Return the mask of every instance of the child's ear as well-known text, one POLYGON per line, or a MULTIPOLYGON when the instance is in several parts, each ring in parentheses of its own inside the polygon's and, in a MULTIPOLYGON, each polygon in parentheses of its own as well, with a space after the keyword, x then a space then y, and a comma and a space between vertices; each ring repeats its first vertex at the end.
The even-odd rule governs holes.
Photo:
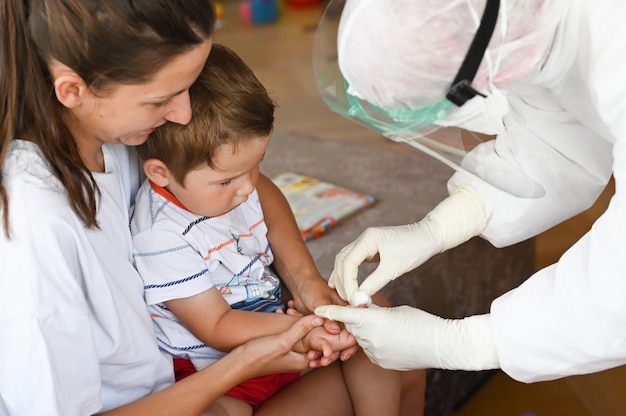
POLYGON ((157 185, 163 188, 167 186, 173 179, 172 173, 162 161, 155 158, 151 158, 144 161, 143 165, 145 174, 146 174, 147 178, 157 185))
POLYGON ((60 63, 56 62, 51 65, 51 73, 54 80, 54 88, 55 94, 60 103, 66 107, 71 109, 77 107, 85 100, 85 94, 89 91, 85 82, 74 70, 60 63))

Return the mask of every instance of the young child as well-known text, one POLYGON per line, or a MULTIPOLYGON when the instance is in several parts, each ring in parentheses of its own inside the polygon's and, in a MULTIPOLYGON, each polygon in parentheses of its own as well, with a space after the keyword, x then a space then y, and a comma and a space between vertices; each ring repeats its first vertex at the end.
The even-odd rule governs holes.
MULTIPOLYGON (((250 69, 233 51, 215 43, 202 73, 190 90, 193 118, 187 126, 169 123, 157 129, 149 140, 138 148, 148 178, 138 192, 131 227, 133 237, 135 264, 144 281, 145 295, 155 326, 160 347, 175 357, 190 359, 197 370, 212 364, 226 352, 253 338, 282 332, 293 324, 297 317, 282 313, 255 313, 283 311, 280 280, 272 270, 273 255, 266 236, 267 230, 255 186, 259 176, 259 166, 269 142, 273 126, 275 104, 250 69)), ((399 414, 400 374, 374 366, 360 349, 351 359, 333 364, 339 366, 357 415, 399 414)), ((209 414, 250 415, 264 401, 285 385, 298 378, 300 374, 278 374, 250 380, 230 391, 213 405, 209 414)), ((335 352, 357 344, 345 330, 338 335, 330 334, 322 327, 312 331, 297 349, 322 351, 328 362, 336 358, 335 352)))

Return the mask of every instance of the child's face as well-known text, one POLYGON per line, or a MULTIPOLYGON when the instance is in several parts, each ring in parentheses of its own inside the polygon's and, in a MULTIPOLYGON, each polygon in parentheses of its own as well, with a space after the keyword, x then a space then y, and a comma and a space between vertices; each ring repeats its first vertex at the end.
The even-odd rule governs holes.
POLYGON ((184 187, 173 181, 166 188, 175 195, 186 208, 195 214, 209 217, 218 215, 228 211, 246 201, 253 190, 259 178, 259 166, 268 145, 270 136, 245 141, 239 144, 233 153, 233 146, 227 145, 219 147, 214 155, 214 169, 206 165, 200 166, 186 175, 184 181, 184 187))

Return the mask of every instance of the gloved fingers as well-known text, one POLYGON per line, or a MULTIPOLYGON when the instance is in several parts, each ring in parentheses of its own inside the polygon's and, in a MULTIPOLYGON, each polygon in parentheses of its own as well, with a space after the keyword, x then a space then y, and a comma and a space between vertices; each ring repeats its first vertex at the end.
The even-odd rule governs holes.
POLYGON ((328 284, 330 288, 336 289, 338 293, 336 281, 340 281, 342 274, 341 270, 343 262, 343 258, 345 257, 345 252, 351 247, 351 243, 341 249, 336 255, 334 261, 334 267, 330 277, 328 280, 328 284))
POLYGON ((358 289, 358 269, 363 260, 354 261, 353 251, 356 241, 344 247, 335 257, 334 268, 329 279, 328 283, 330 287, 335 289, 339 295, 343 300, 348 301, 353 293, 358 289))
POLYGON ((344 300, 349 301, 353 293, 358 290, 358 271, 361 264, 375 257, 379 254, 380 243, 382 232, 376 228, 368 228, 354 241, 343 248, 335 257, 334 269, 329 280, 329 285, 337 290, 338 293, 344 300))
POLYGON ((349 325, 356 325, 362 322, 364 318, 364 314, 369 310, 366 308, 357 308, 335 305, 325 305, 317 307, 314 311, 315 315, 335 321, 339 321, 349 325))
POLYGON ((358 290, 358 282, 357 278, 358 272, 358 267, 357 270, 354 274, 354 279, 350 278, 344 279, 338 269, 334 269, 328 282, 330 287, 335 289, 340 297, 347 302, 348 302, 354 292, 358 290))
POLYGON ((391 271, 385 267, 385 263, 380 263, 378 267, 368 276, 364 280, 359 287, 358 290, 363 291, 367 293, 372 296, 397 277, 398 277, 396 273, 391 271))

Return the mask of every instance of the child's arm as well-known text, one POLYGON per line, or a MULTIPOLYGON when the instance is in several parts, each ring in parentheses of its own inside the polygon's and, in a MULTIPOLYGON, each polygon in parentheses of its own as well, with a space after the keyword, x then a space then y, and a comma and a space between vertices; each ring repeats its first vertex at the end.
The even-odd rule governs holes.
POLYGON ((295 219, 287 201, 278 187, 266 176, 261 175, 256 186, 259 195, 268 231, 267 237, 275 257, 273 265, 281 278, 294 297, 295 306, 301 313, 310 314, 317 306, 329 304, 345 305, 346 304, 328 284, 320 274, 299 232, 295 219))
MULTIPOLYGON (((286 199, 278 187, 268 178, 261 173, 256 186, 268 230, 267 237, 272 249, 274 256, 273 266, 292 295, 295 309, 302 313, 307 314, 313 313, 316 307, 330 304, 347 305, 334 289, 330 288, 319 272, 310 253, 301 236, 291 209, 286 199)), ((338 323, 326 320, 324 326, 328 332, 338 334, 341 328, 338 323)), ((357 347, 345 349, 342 354, 342 358, 347 359, 356 352, 357 347)))
POLYGON ((253 339, 269 335, 276 335, 288 330, 299 318, 299 317, 282 314, 233 310, 216 288, 212 288, 191 297, 170 300, 165 303, 169 310, 179 319, 181 323, 199 339, 212 347, 222 351, 229 351, 253 339))

